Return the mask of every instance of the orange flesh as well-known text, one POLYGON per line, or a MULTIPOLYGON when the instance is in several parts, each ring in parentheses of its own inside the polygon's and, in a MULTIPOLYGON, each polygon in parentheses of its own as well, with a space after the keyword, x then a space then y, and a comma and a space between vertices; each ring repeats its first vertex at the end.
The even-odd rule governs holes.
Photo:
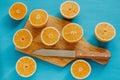
POLYGON ((67 3, 63 4, 62 8, 61 8, 63 15, 71 17, 76 15, 77 14, 79 10, 79 6, 72 2, 65 2, 67 3))
POLYGON ((102 39, 110 39, 114 36, 115 32, 113 28, 111 26, 107 24, 102 24, 98 25, 98 26, 96 30, 98 36, 102 39))
POLYGON ((47 15, 44 11, 40 10, 36 10, 32 12, 30 16, 31 23, 37 25, 44 24, 45 23, 47 19, 47 15))
POLYGON ((82 32, 82 28, 81 30, 80 26, 73 24, 70 25, 65 28, 64 29, 63 34, 64 32, 64 36, 67 40, 71 41, 74 41, 79 40, 81 36, 83 33, 82 32))
POLYGON ((90 71, 90 68, 88 64, 84 62, 80 61, 78 61, 74 63, 72 67, 72 72, 74 75, 75 76, 79 78, 82 78, 88 75, 90 71))
POLYGON ((14 18, 19 20, 20 19, 24 18, 24 15, 25 17, 27 10, 25 5, 24 7, 24 5, 20 3, 17 3, 13 5, 10 10, 10 16, 14 18))
POLYGON ((59 34, 58 33, 57 31, 51 28, 49 28, 45 30, 44 31, 42 35, 42 37, 45 43, 50 44, 51 44, 55 43, 58 39, 59 34))
POLYGON ((30 75, 34 72, 36 67, 35 63, 32 59, 28 58, 24 58, 20 60, 17 64, 17 70, 19 73, 20 74, 26 76, 30 75))
POLYGON ((30 45, 31 40, 31 36, 26 30, 23 30, 19 31, 15 34, 14 41, 17 46, 22 47, 26 47, 29 43, 30 45))

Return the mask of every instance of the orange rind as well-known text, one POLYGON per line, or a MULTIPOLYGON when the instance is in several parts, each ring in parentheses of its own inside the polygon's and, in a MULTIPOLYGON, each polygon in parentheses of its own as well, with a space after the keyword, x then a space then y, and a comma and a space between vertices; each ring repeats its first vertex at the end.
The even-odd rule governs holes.
POLYGON ((14 33, 13 42, 14 44, 17 48, 22 49, 28 48, 31 44, 33 39, 32 35, 30 31, 26 29, 21 29, 17 31, 16 31, 15 35, 14 33))
POLYGON ((115 37, 116 33, 116 31, 114 27, 112 27, 114 26, 106 22, 102 22, 102 23, 97 24, 95 30, 95 35, 98 40, 102 42, 106 42, 110 41, 115 37))
POLYGON ((91 67, 89 63, 87 61, 83 60, 76 60, 71 66, 71 73, 74 78, 79 79, 84 79, 88 77, 90 75, 91 71, 91 67))
POLYGON ((33 27, 37 28, 41 28, 45 27, 48 21, 48 13, 44 10, 40 9, 36 9, 32 11, 29 17, 29 21, 32 26, 33 24, 33 27))
POLYGON ((65 41, 69 42, 70 43, 75 43, 79 41, 80 41, 80 40, 83 36, 84 33, 82 27, 79 25, 75 23, 70 23, 66 25, 65 25, 62 31, 62 35, 65 41))
POLYGON ((36 68, 36 63, 34 59, 30 57, 26 56, 21 58, 17 61, 16 66, 16 71, 20 76, 24 77, 28 77, 32 76, 35 72, 37 67, 36 68))
POLYGON ((60 34, 58 30, 56 28, 52 27, 47 27, 43 29, 40 36, 42 43, 48 46, 52 46, 56 44, 59 40, 60 38, 60 34))
POLYGON ((60 12, 63 17, 68 19, 72 19, 76 17, 79 13, 80 12, 80 8, 79 4, 73 1, 66 1, 62 3, 60 7, 60 12))
POLYGON ((20 2, 17 2, 15 3, 10 7, 9 12, 10 17, 15 20, 21 20, 26 16, 27 12, 27 7, 24 3, 20 2))

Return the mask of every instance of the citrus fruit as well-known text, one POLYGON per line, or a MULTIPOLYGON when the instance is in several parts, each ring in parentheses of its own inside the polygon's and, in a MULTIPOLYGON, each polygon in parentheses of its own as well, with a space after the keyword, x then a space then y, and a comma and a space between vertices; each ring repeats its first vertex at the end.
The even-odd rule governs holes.
POLYGON ((27 8, 25 4, 21 2, 17 2, 15 3, 10 7, 9 12, 10 17, 15 20, 19 20, 23 19, 26 15, 27 11, 27 8))
POLYGON ((83 36, 83 30, 80 25, 79 25, 75 23, 70 23, 68 24, 64 27, 62 31, 62 35, 65 41, 66 39, 66 41, 71 43, 78 42, 83 36))
POLYGON ((89 63, 84 60, 77 60, 72 64, 71 69, 71 73, 74 78, 79 79, 84 79, 88 77, 90 75, 91 71, 91 67, 89 63))
POLYGON ((40 35, 41 39, 41 40, 43 43, 44 44, 48 46, 50 46, 54 45, 59 41, 60 35, 59 31, 55 28, 53 27, 47 27, 43 29, 41 33, 41 37, 40 35))
POLYGON ((20 76, 25 77, 29 77, 33 75, 35 73, 36 69, 36 64, 35 60, 30 57, 26 56, 21 58, 17 61, 16 66, 16 71, 20 76))
POLYGON ((80 8, 79 4, 73 1, 65 1, 67 2, 63 2, 60 7, 60 11, 63 16, 64 17, 68 19, 71 19, 75 17, 79 14, 80 10, 80 8))
POLYGON ((104 22, 97 24, 97 25, 95 29, 95 35, 98 40, 103 42, 107 42, 111 40, 115 37, 116 33, 116 31, 114 27, 112 27, 114 26, 110 24, 105 22, 104 22))
POLYGON ((44 10, 40 9, 36 9, 32 11, 29 17, 29 19, 30 23, 34 26, 32 27, 38 28, 45 27, 46 23, 47 25, 48 19, 48 13, 44 10))
POLYGON ((30 46, 32 42, 33 38, 31 32, 29 30, 25 29, 21 29, 19 30, 15 33, 13 38, 13 42, 16 47, 20 49, 24 49, 30 46))

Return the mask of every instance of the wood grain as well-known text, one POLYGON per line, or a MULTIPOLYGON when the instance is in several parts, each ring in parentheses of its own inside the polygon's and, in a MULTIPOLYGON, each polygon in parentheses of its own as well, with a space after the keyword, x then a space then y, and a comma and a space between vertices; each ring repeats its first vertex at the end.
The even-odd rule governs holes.
MULTIPOLYGON (((16 49, 19 51, 24 53, 35 57, 40 59, 51 63, 62 67, 66 66, 67 64, 74 60, 74 59, 69 58, 65 58, 51 57, 40 56, 32 54, 32 52, 33 52, 38 49, 44 48, 57 49, 62 49, 73 50, 73 49, 77 51, 81 51, 85 52, 84 51, 89 53, 89 52, 93 51, 91 52, 96 52, 103 53, 103 52, 109 55, 106 55, 110 58, 110 54, 108 50, 101 48, 96 47, 91 45, 83 38, 77 43, 71 44, 66 42, 62 37, 61 35, 60 40, 56 45, 50 47, 46 46, 43 44, 42 43, 40 39, 40 35, 41 31, 43 28, 35 28, 28 22, 30 21, 27 21, 25 27, 23 28, 25 28, 31 31, 31 32, 33 36, 33 41, 31 45, 29 45, 31 46, 27 48, 22 50, 20 49, 16 49)), ((52 26, 53 27, 57 28, 60 32, 60 34, 63 28, 66 24, 71 23, 65 20, 62 20, 58 18, 51 16, 49 16, 49 20, 46 27, 52 26)), ((91 59, 101 64, 106 64, 109 60, 109 59, 105 60, 107 59, 103 60, 105 59, 100 60, 102 59, 91 59)))

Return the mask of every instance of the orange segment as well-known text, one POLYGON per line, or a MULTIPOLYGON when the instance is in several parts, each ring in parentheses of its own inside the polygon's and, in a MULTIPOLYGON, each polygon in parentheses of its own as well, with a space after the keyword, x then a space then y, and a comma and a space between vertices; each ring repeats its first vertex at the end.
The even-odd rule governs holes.
POLYGON ((13 42, 16 47, 20 49, 24 49, 28 47, 29 47, 32 42, 33 38, 31 32, 29 30, 25 29, 21 29, 19 30, 15 33, 13 38, 13 42))
POLYGON ((71 1, 67 1, 63 3, 62 2, 60 9, 61 14, 66 18, 69 19, 71 19, 77 16, 80 11, 80 7, 79 4, 75 3, 77 2, 71 1))
POLYGON ((42 30, 41 34, 40 38, 41 36, 41 40, 43 43, 44 44, 48 46, 50 46, 54 45, 59 41, 60 35, 59 31, 55 28, 53 27, 46 27, 46 28, 42 30))
POLYGON ((45 10, 37 9, 35 10, 33 10, 30 15, 29 18, 30 23, 36 28, 40 28, 43 27, 47 24, 48 18, 48 14, 45 10))
POLYGON ((10 7, 9 12, 10 17, 16 20, 20 20, 24 18, 25 17, 27 12, 27 8, 25 4, 21 2, 17 2, 15 3, 10 7))
POLYGON ((84 60, 78 60, 74 62, 71 67, 71 73, 74 78, 79 79, 83 79, 89 76, 91 72, 91 67, 89 63, 84 60))
POLYGON ((80 25, 74 23, 70 23, 68 24, 63 28, 62 33, 63 38, 68 42, 72 43, 77 42, 83 37, 83 31, 80 25))
POLYGON ((95 34, 98 40, 102 41, 103 42, 107 42, 111 40, 115 37, 116 33, 116 30, 115 29, 111 24, 103 22, 104 23, 100 23, 96 26, 95 30, 95 34))
POLYGON ((18 60, 16 64, 16 70, 19 75, 23 77, 29 77, 33 75, 35 73, 36 69, 36 62, 30 57, 26 57, 28 56, 24 57, 23 57, 18 60))

